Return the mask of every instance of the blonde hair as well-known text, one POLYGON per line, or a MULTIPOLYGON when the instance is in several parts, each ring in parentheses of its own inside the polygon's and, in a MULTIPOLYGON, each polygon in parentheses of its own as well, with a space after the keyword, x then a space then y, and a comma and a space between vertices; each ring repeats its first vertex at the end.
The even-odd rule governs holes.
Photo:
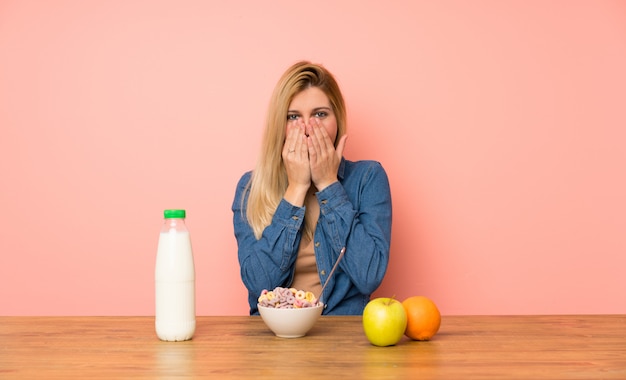
MULTIPOLYGON (((288 185, 287 177, 282 157, 282 150, 286 135, 286 128, 288 108, 295 95, 310 87, 316 87, 322 90, 329 99, 337 121, 337 134, 334 144, 346 133, 346 109, 343 97, 336 81, 332 74, 322 66, 305 61, 300 61, 289 67, 279 80, 271 96, 259 158, 246 189, 249 193, 245 210, 247 219, 254 232, 256 239, 260 239, 264 230, 270 223, 288 185)), ((307 236, 312 236, 312 227, 305 224, 304 231, 307 236)))

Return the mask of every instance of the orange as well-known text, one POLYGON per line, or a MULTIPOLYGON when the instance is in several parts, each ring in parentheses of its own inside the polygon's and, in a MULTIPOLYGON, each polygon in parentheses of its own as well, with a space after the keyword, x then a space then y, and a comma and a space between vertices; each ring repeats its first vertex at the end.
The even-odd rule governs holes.
POLYGON ((407 317, 407 326, 404 334, 411 339, 423 341, 431 339, 438 331, 441 323, 441 316, 437 307, 433 301, 426 297, 422 296, 413 296, 404 300, 402 304, 405 310, 407 317))

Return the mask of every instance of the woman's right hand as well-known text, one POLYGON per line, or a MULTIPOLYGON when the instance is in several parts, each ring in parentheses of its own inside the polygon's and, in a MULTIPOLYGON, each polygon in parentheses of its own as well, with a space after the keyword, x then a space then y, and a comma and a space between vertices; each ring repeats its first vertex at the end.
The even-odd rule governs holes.
POLYGON ((301 119, 287 122, 286 138, 282 152, 282 156, 285 167, 288 180, 288 187, 285 193, 284 198, 290 203, 299 207, 303 206, 306 194, 311 185, 311 175, 308 150, 305 131, 305 125, 301 119))

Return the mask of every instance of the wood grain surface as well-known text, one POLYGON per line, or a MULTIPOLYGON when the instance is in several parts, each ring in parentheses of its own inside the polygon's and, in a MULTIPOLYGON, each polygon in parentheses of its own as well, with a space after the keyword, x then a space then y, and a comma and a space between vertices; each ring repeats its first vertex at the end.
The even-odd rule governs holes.
POLYGON ((563 316, 444 316, 439 333, 429 342, 411 341, 405 337, 395 346, 375 347, 368 342, 363 332, 361 318, 322 316, 306 337, 293 339, 276 338, 266 327, 260 317, 236 316, 197 317, 197 332, 190 342, 161 342, 155 335, 153 317, 0 317, 0 379, 71 378, 97 379, 130 378, 172 379, 177 377, 200 378, 313 378, 334 380, 402 378, 439 379, 626 379, 626 315, 567 315, 563 316))

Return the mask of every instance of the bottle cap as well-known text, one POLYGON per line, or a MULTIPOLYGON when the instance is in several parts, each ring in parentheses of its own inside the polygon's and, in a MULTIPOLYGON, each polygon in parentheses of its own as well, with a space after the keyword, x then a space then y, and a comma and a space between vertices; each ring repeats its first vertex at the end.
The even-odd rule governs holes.
POLYGON ((167 209, 169 210, 164 210, 164 218, 167 219, 177 218, 178 219, 184 219, 186 216, 186 211, 182 209, 167 209))

